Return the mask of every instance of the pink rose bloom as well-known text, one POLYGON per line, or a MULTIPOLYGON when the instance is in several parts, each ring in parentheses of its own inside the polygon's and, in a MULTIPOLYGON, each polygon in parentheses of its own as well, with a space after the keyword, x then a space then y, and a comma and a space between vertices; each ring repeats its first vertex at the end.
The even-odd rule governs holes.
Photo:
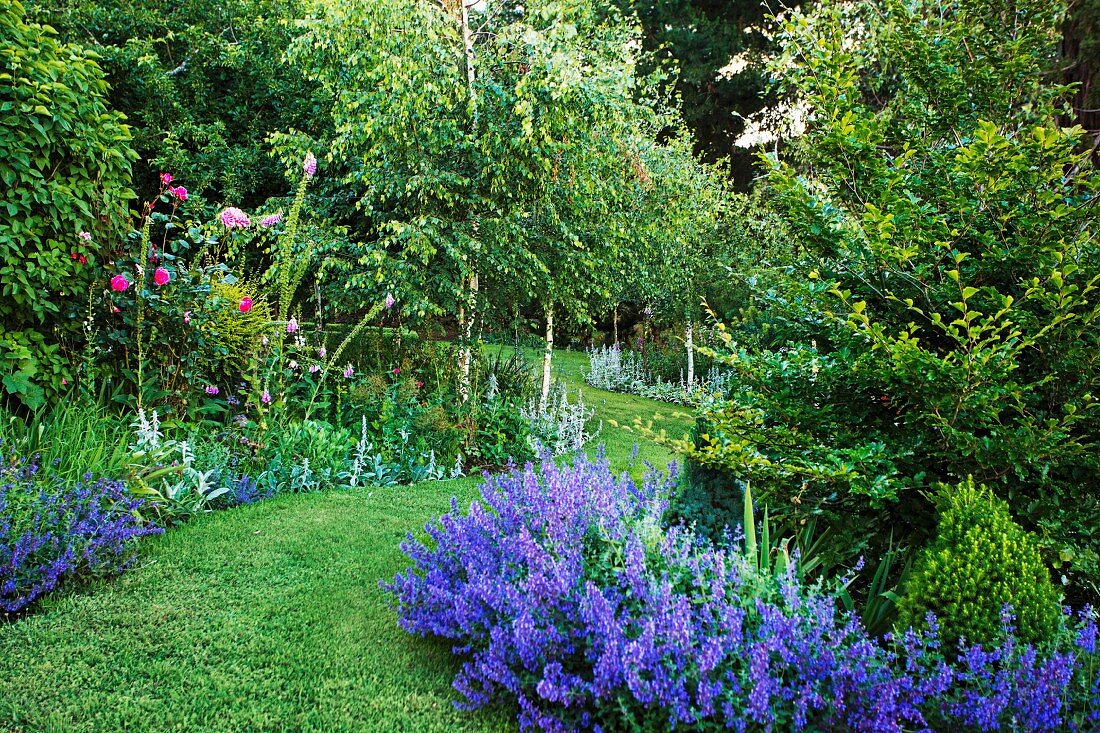
POLYGON ((303 169, 308 179, 312 179, 316 173, 317 161, 315 157, 312 153, 309 153, 303 163, 303 169))
POLYGON ((392 308, 396 301, 391 294, 387 293, 385 300, 385 308, 389 309, 392 308))
POLYGON ((264 404, 269 404, 271 401, 271 397, 268 391, 265 389, 261 397, 261 402, 264 404))
POLYGON ((63 378, 61 382, 62 385, 65 386, 69 383, 67 378, 63 378))
POLYGON ((349 365, 345 370, 343 374, 346 379, 350 379, 354 375, 354 371, 353 367, 349 365))
POLYGON ((124 275, 118 274, 111 278, 110 283, 112 290, 120 292, 124 291, 129 287, 129 282, 124 275))
POLYGON ((113 306, 112 308, 112 312, 117 314, 121 312, 120 308, 116 307, 118 306, 113 306))
POLYGON ((88 242, 92 241, 92 235, 86 231, 82 231, 78 233, 78 237, 88 242))
POLYGON ((188 197, 188 193, 186 188, 182 186, 176 187, 169 187, 168 192, 180 201, 186 201, 188 197))
POLYGON ((287 333, 295 333, 299 329, 299 325, 295 318, 292 317, 287 323, 286 327, 287 333))
POLYGON ((241 209, 234 207, 229 207, 221 212, 220 219, 223 225, 229 229, 238 228, 247 228, 251 223, 249 218, 241 209))
POLYGON ((173 176, 169 173, 162 173, 160 177, 161 183, 167 185, 173 181, 173 176))
POLYGON ((416 383, 416 385, 418 389, 423 387, 424 383, 423 382, 418 380, 416 383))
POLYGON ((159 267, 155 270, 153 279, 158 286, 162 286, 168 283, 170 279, 170 274, 168 270, 162 267, 159 267))
POLYGON ((259 224, 264 228, 268 228, 274 226, 280 222, 283 216, 281 212, 264 217, 259 224))
POLYGON ((242 313, 247 313, 251 310, 253 306, 253 302, 251 298, 247 297, 242 298, 239 304, 239 311, 242 313))
POLYGON ((398 376, 400 373, 400 369, 398 368, 394 368, 392 371, 392 372, 394 376, 398 376))

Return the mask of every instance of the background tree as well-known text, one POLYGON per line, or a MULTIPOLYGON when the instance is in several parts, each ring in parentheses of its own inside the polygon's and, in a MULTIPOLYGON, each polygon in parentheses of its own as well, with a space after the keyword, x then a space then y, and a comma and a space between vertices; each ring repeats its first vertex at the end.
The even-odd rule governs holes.
POLYGON ((1071 108, 1065 119, 1067 124, 1080 124, 1087 132, 1085 144, 1092 150, 1092 161, 1094 165, 1100 162, 1100 3, 1096 0, 1077 0, 1071 4, 1063 25, 1063 36, 1061 48, 1061 57, 1058 61, 1066 83, 1075 85, 1071 102, 1071 108))
POLYGON ((663 145, 652 145, 645 156, 652 184, 641 199, 639 215, 646 223, 645 235, 651 242, 650 254, 656 257, 646 269, 648 276, 641 284, 644 302, 652 308, 658 321, 681 326, 685 351, 685 378, 689 385, 695 382, 695 335, 698 324, 705 318, 704 304, 714 293, 713 286, 725 272, 728 260, 725 212, 731 191, 724 169, 699 163, 691 150, 692 139, 686 131, 663 145))
POLYGON ((411 311, 437 316, 470 308, 470 280, 474 274, 488 282, 519 278, 527 287, 479 292, 476 309, 514 310, 516 303, 505 300, 519 294, 559 317, 582 317, 581 308, 609 277, 603 263, 614 251, 590 238, 600 219, 631 190, 630 156, 636 136, 659 128, 635 73, 636 32, 621 17, 584 3, 540 2, 519 9, 505 4, 473 16, 470 38, 476 71, 471 85, 461 16, 439 3, 396 0, 320 7, 291 53, 335 100, 332 113, 333 136, 321 143, 341 165, 342 179, 359 194, 358 204, 377 234, 375 246, 385 248, 401 266, 396 271, 415 280, 408 289, 411 311))
POLYGON ((95 50, 110 85, 107 106, 124 113, 133 129, 133 144, 140 156, 133 172, 142 200, 150 200, 158 190, 158 173, 169 170, 190 190, 192 207, 205 198, 215 207, 228 203, 250 209, 272 196, 284 196, 289 188, 278 161, 270 156, 264 139, 272 131, 296 128, 318 136, 326 119, 320 103, 295 66, 283 63, 283 55, 296 30, 289 20, 301 16, 304 4, 299 0, 245 0, 227 3, 214 0, 191 0, 182 3, 118 0, 75 2, 68 0, 30 0, 28 15, 57 29, 62 40, 95 50))
MULTIPOLYGON (((769 28, 771 11, 766 3, 738 0, 619 0, 618 5, 628 12, 635 12, 643 28, 646 68, 665 72, 678 99, 683 118, 696 140, 696 152, 711 163, 727 157, 730 162, 729 173, 741 188, 748 188, 757 174, 754 149, 736 143, 745 128, 745 118, 777 102, 766 68, 765 58, 777 49, 769 28)), ((800 7, 801 2, 789 3, 792 8, 800 7)))

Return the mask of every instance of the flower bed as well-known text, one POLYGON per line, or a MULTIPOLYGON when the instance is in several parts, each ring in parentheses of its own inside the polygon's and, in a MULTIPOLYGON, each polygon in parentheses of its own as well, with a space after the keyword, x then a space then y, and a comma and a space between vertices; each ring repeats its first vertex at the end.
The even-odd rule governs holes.
POLYGON ((993 649, 942 650, 936 630, 872 638, 853 615, 841 611, 829 586, 802 584, 794 570, 772 575, 737 551, 704 544, 682 528, 660 529, 670 481, 654 473, 639 487, 627 477, 613 477, 605 461, 580 461, 563 469, 550 462, 484 482, 482 500, 462 516, 457 505, 427 528, 430 545, 410 537, 402 546, 415 563, 390 584, 402 627, 414 634, 450 639, 464 663, 454 682, 468 709, 499 701, 518 705, 521 727, 551 731, 640 729, 831 730, 1095 730, 1100 723, 1100 668, 1096 655, 1096 625, 1091 619, 1066 617, 1067 631, 1059 648, 1038 650, 1015 640, 1006 614, 1004 640, 993 649))

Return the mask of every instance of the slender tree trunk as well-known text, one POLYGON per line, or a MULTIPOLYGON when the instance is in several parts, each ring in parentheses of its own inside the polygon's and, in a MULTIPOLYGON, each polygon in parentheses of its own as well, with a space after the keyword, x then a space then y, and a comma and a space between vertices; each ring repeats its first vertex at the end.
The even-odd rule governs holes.
POLYGON ((479 288, 479 279, 476 272, 470 275, 467 285, 468 309, 468 316, 465 308, 460 306, 459 313, 462 331, 461 336, 462 341, 461 354, 461 376, 460 391, 462 402, 467 401, 470 395, 471 383, 472 351, 474 328, 476 317, 476 301, 479 288))
MULTIPOLYGON (((471 388, 472 344, 476 315, 476 303, 479 286, 478 274, 475 269, 469 277, 467 284, 467 293, 468 315, 465 306, 459 307, 459 316, 462 344, 460 352, 460 392, 462 403, 469 399, 471 388)), ((459 18, 462 38, 468 90, 473 111, 476 131, 477 102, 474 88, 475 80, 475 63, 473 40, 469 22, 469 7, 466 0, 458 0, 460 14, 459 18)))
POLYGON ((693 330, 693 322, 689 316, 686 328, 686 336, 685 336, 687 355, 687 383, 690 388, 694 383, 695 368, 694 357, 693 330))
POLYGON ((470 387, 469 383, 463 376, 463 367, 465 363, 466 345, 462 342, 463 336, 467 331, 467 321, 466 316, 465 301, 460 301, 457 314, 458 328, 455 336, 455 340, 459 347, 458 354, 459 390, 461 401, 464 402, 468 399, 470 387))
POLYGON ((616 305, 613 312, 613 333, 614 345, 618 346, 619 342, 619 333, 618 329, 619 317, 619 313, 618 306, 616 305))
POLYGON ((547 306, 546 313, 546 321, 545 348, 543 360, 542 386, 540 403, 540 407, 543 411, 547 407, 551 383, 551 376, 552 356, 554 340, 553 331, 553 304, 551 303, 547 306))
POLYGON ((469 22, 469 7, 464 0, 459 0, 459 4, 461 11, 461 28, 464 47, 465 61, 467 76, 467 80, 470 96, 476 107, 476 99, 473 92, 475 77, 473 37, 471 33, 469 22))

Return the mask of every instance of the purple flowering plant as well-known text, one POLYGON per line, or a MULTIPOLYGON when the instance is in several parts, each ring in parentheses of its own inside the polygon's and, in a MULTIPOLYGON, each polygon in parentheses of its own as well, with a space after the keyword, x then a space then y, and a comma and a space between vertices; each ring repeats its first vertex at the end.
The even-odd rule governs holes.
POLYGON ((955 654, 942 649, 933 617, 928 631, 873 637, 837 600, 838 583, 804 584, 794 566, 782 573, 762 572, 733 543, 713 546, 681 526, 661 527, 672 478, 652 471, 639 486, 626 475, 615 477, 604 460, 578 459, 574 466, 559 467, 550 461, 483 482, 481 499, 463 515, 454 499, 450 512, 427 526, 427 543, 410 536, 401 546, 414 563, 389 585, 402 627, 411 633, 451 640, 463 663, 453 683, 467 709, 494 703, 515 704, 523 730, 576 731, 699 729, 869 731, 950 730, 1097 730, 1100 725, 1100 672, 1095 649, 1096 625, 1092 617, 1067 618, 1068 635, 1060 647, 1040 650, 1014 640, 1011 613, 1004 615, 1004 640, 994 648, 968 647, 955 654))
POLYGON ((0 610, 7 613, 22 612, 37 599, 69 580, 85 575, 102 576, 120 573, 133 561, 133 540, 145 535, 159 533, 164 530, 145 521, 140 513, 145 501, 128 495, 122 482, 86 474, 74 485, 40 475, 37 460, 17 457, 0 466, 0 610))

